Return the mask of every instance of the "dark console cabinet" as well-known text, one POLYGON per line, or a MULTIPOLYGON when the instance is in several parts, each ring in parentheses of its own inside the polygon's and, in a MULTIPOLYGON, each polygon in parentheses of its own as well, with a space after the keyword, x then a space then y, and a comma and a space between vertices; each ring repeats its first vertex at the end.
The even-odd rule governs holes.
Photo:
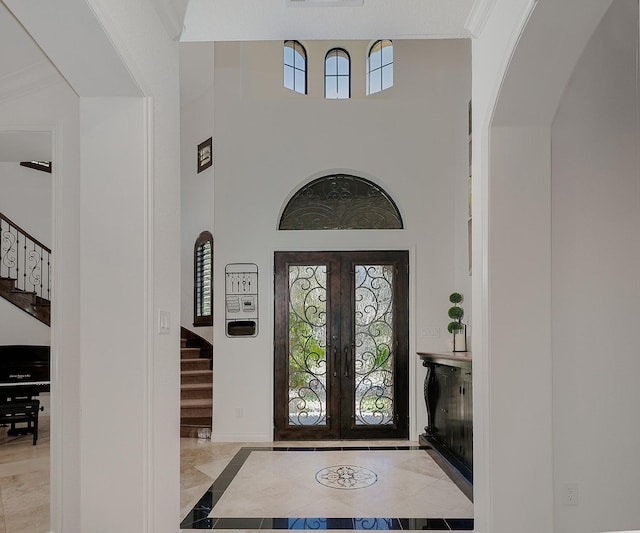
POLYGON ((424 386, 424 393, 427 410, 428 422, 421 439, 434 447, 467 481, 472 482, 473 457, 473 415, 472 364, 470 354, 466 351, 464 355, 451 354, 419 353, 422 363, 427 369, 424 386))

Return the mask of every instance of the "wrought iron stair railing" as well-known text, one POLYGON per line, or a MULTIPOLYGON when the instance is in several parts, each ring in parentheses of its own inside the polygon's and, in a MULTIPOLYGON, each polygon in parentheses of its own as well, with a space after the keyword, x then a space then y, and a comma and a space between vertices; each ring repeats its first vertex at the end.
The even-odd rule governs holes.
POLYGON ((49 323, 51 292, 51 250, 1 213, 0 214, 0 294, 25 311, 47 324, 49 323))

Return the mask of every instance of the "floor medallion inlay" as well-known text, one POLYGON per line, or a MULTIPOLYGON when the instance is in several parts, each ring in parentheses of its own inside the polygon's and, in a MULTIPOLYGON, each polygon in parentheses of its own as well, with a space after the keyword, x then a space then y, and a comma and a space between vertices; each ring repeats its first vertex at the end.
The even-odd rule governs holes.
POLYGON ((369 469, 363 467, 350 465, 337 465, 325 468, 317 472, 315 477, 318 483, 330 488, 339 489, 359 489, 368 487, 372 485, 377 481, 377 477, 376 473, 369 469))

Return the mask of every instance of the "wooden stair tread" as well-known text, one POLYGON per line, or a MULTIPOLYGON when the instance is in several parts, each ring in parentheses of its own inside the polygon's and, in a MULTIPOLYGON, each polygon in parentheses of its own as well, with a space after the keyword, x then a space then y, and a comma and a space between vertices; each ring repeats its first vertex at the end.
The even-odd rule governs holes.
POLYGON ((15 293, 32 295, 36 295, 36 292, 34 291, 26 291, 18 288, 17 288, 10 289, 10 292, 15 293))
POLYGON ((187 399, 181 400, 180 407, 211 407, 211 399, 205 399, 187 399))
POLYGON ((207 390, 211 389, 211 383, 203 382, 199 383, 182 383, 181 385, 181 389, 184 390, 200 390, 202 389, 207 390))
POLYGON ((211 427, 212 420, 211 415, 207 417, 192 417, 182 418, 181 426, 186 427, 211 427))
POLYGON ((203 417, 212 418, 212 407, 181 407, 181 420, 188 419, 192 417, 203 417))
POLYGON ((186 437, 199 438, 203 431, 211 433, 212 425, 213 403, 212 396, 213 378, 211 345, 206 346, 200 341, 204 339, 193 337, 189 331, 181 331, 180 359, 181 371, 181 398, 180 437, 186 437))
POLYGON ((186 371, 181 371, 181 383, 190 384, 196 383, 203 384, 207 384, 211 387, 213 380, 213 374, 211 370, 190 370, 186 371))
POLYGON ((184 370, 207 369, 211 370, 211 362, 206 359, 181 359, 181 369, 184 370))

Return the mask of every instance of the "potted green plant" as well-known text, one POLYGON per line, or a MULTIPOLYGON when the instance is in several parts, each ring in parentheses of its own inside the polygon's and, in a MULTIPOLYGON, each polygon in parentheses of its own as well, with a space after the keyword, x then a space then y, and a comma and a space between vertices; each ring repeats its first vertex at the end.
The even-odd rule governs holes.
POLYGON ((466 325, 462 321, 464 314, 464 310, 460 305, 463 300, 462 294, 455 292, 449 296, 449 301, 454 305, 448 309, 448 315, 451 320, 447 327, 448 331, 453 335, 453 352, 466 352, 466 325))

